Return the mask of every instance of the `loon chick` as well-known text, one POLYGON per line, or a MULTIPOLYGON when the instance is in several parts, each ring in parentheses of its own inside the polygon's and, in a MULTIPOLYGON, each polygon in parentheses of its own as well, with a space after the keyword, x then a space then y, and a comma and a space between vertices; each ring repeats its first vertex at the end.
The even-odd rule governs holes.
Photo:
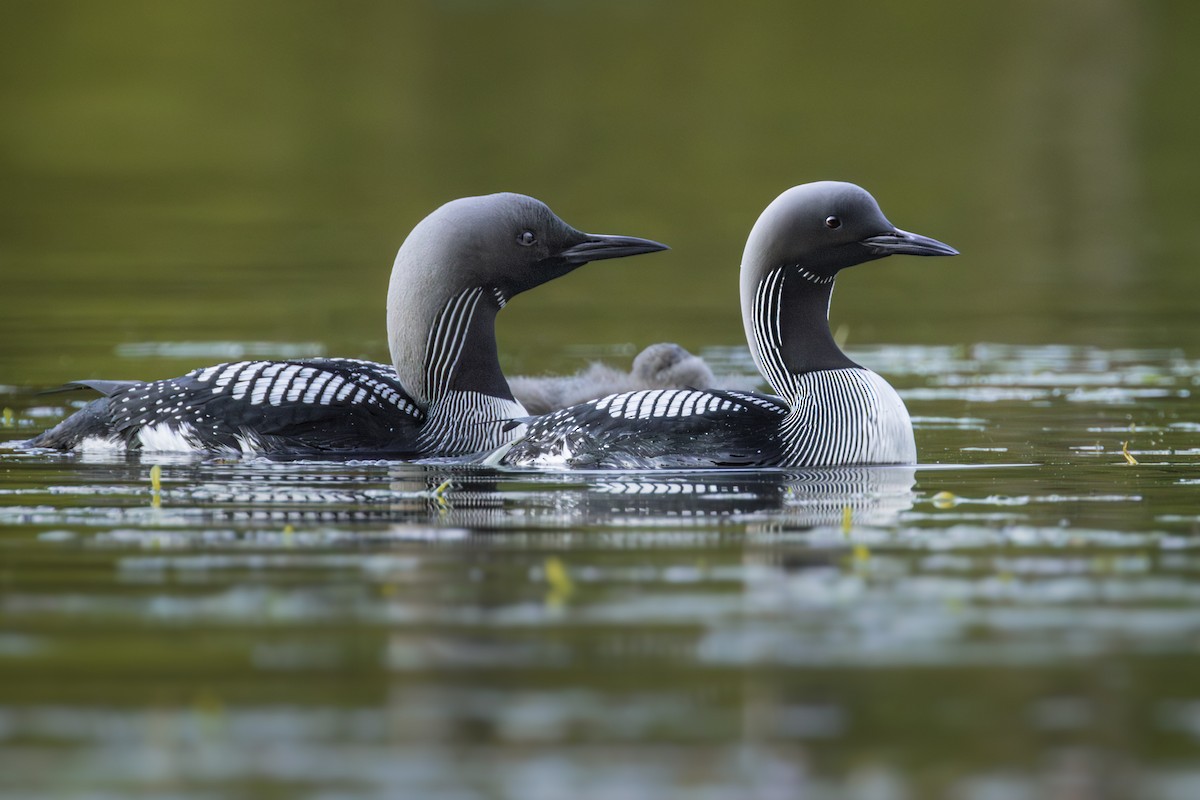
POLYGON ((798 466, 914 463, 916 452, 910 419, 902 399, 882 377, 850 360, 835 343, 827 321, 834 280, 841 269, 895 254, 935 256, 958 254, 955 249, 934 239, 896 229, 885 217, 873 197, 855 184, 819 181, 790 188, 765 208, 748 237, 741 266, 741 304, 746 337, 756 365, 778 396, 736 391, 652 390, 612 395, 530 420, 525 435, 491 455, 487 462, 521 466, 564 466, 588 468, 694 468, 728 466, 798 466))
POLYGON ((499 364, 494 328, 496 314, 515 295, 568 273, 585 263, 668 249, 657 242, 633 237, 589 234, 573 229, 536 198, 503 193, 453 200, 431 213, 411 231, 396 255, 387 296, 387 331, 393 365, 341 358, 226 363, 193 371, 179 378, 154 381, 79 381, 104 395, 25 446, 65 449, 141 449, 155 451, 211 451, 280 454, 348 454, 425 457, 466 455, 496 448, 519 434, 510 421, 528 414, 514 398, 499 364))
POLYGON ((752 389, 759 383, 758 379, 739 375, 716 375, 704 360, 676 343, 656 343, 645 348, 634 358, 631 370, 626 372, 596 361, 574 375, 537 377, 516 376, 509 381, 514 394, 530 414, 539 415, 611 394, 642 389, 703 389, 720 388, 752 389))

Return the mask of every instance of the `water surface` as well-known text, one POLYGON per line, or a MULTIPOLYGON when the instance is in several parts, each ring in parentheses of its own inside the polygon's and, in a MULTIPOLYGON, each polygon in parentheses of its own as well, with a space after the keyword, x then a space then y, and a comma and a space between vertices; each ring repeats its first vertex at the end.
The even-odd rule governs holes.
MULTIPOLYGON (((1194 677, 1200 664, 1200 469, 1200 406, 1192 396, 1200 366, 1176 351, 982 345, 967 349, 883 347, 854 352, 901 386, 916 424, 922 466, 759 471, 542 473, 379 463, 300 462, 163 456, 105 459, 1 452, 4 579, 0 686, 3 786, 119 796, 222 793, 389 796, 398 785, 427 796, 582 796, 823 792, 871 797, 1040 797, 1065 782, 1095 793, 1116 782, 1133 796, 1183 798, 1199 789, 1200 699, 1194 677), (151 487, 151 465, 161 469, 161 489, 151 487)), ((19 394, 13 436, 45 425, 67 409, 19 394)), ((745 366, 729 349, 711 351, 714 363, 745 366)))

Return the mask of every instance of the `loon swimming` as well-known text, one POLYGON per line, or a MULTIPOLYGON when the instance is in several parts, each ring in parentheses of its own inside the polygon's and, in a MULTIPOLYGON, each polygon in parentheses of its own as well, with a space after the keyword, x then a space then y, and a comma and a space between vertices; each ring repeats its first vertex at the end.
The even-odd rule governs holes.
POLYGON ((78 381, 105 395, 25 444, 29 447, 94 450, 205 451, 281 454, 355 454, 410 458, 466 455, 494 449, 521 433, 510 421, 529 414, 512 393, 499 364, 494 326, 497 312, 515 295, 568 273, 587 262, 665 250, 666 246, 643 238, 583 233, 569 226, 540 201, 523 195, 505 193, 451 200, 418 223, 400 247, 393 266, 387 298, 387 330, 392 365, 342 358, 235 362, 199 369, 178 378, 153 381, 78 381))
POLYGON ((854 184, 817 181, 788 189, 767 206, 749 233, 741 266, 741 306, 747 340, 756 365, 778 396, 739 391, 649 390, 615 394, 528 420, 525 435, 489 456, 487 463, 526 466, 593 468, 674 468, 910 464, 917 459, 910 417, 900 397, 882 377, 850 360, 837 346, 828 326, 828 313, 835 277, 841 269, 896 254, 932 256, 957 255, 956 249, 928 237, 899 230, 886 219, 872 195, 854 184))

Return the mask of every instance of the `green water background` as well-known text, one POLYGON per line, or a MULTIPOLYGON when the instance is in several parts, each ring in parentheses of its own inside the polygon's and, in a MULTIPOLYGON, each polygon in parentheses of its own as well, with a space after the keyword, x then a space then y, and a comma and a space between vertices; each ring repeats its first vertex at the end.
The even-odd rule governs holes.
POLYGON ((536 195, 579 228, 654 236, 674 247, 663 257, 595 266, 520 299, 500 318, 500 345, 507 369, 534 372, 575 368, 588 347, 675 340, 691 347, 742 342, 735 276, 745 234, 762 207, 787 186, 815 179, 851 179, 874 192, 895 224, 949 241, 965 254, 952 261, 886 263, 845 275, 833 313, 852 343, 1053 342, 1196 347, 1198 274, 1193 260, 1200 121, 1193 100, 1200 64, 1191 40, 1200 22, 1195 4, 1110 2, 874 4, 649 2, 446 2, 5 3, 0 31, 0 383, 40 386, 78 377, 162 377, 196 365, 195 358, 135 363, 113 358, 121 343, 224 340, 318 343, 325 353, 386 359, 382 306, 391 258, 407 230, 429 210, 456 196, 508 189, 536 195))
POLYGON ((762 207, 787 186, 814 179, 851 179, 873 191, 894 223, 956 245, 958 259, 889 259, 839 278, 832 319, 854 349, 906 394, 923 463, 964 467, 917 470, 913 490, 831 492, 812 520, 814 476, 625 477, 460 475, 400 465, 289 465, 164 457, 157 505, 147 462, 3 453, 0 478, 0 794, 95 797, 577 797, 847 797, 870 800, 1084 797, 1190 799, 1200 793, 1200 556, 1200 321, 1195 253, 1200 5, 1184 2, 906 3, 442 2, 0 3, 0 403, 16 410, 5 440, 30 434, 67 411, 65 399, 30 393, 75 378, 155 378, 247 354, 387 357, 382 309, 390 261, 407 231, 436 205, 462 195, 510 189, 536 195, 581 229, 649 236, 673 245, 670 253, 591 266, 511 302, 499 319, 500 354, 508 372, 570 371, 598 355, 622 364, 638 347, 664 339, 707 350, 744 347, 735 276, 744 237, 762 207), (892 502, 841 527, 843 504, 892 502))

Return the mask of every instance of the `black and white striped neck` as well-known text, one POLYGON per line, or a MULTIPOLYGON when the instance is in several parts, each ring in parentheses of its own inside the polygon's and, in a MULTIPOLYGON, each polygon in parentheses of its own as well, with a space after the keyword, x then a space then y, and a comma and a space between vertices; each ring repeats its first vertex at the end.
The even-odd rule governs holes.
POLYGON ((429 327, 423 361, 423 393, 432 406, 451 392, 471 392, 512 400, 513 396, 500 367, 495 331, 496 316, 507 300, 499 290, 472 286, 449 299, 429 327))
POLYGON ((798 378, 812 372, 858 367, 836 344, 828 324, 828 314, 835 277, 818 275, 797 265, 783 265, 768 271, 757 284, 752 301, 750 325, 750 342, 756 363, 775 391, 791 405, 796 402, 800 392, 798 378))
POLYGON ((465 290, 451 297, 433 319, 426 341, 421 385, 428 404, 429 421, 420 438, 422 451, 445 455, 464 454, 494 448, 511 438, 512 420, 528 413, 515 399, 501 369, 495 335, 495 317, 508 300, 501 290, 476 286, 465 290))

